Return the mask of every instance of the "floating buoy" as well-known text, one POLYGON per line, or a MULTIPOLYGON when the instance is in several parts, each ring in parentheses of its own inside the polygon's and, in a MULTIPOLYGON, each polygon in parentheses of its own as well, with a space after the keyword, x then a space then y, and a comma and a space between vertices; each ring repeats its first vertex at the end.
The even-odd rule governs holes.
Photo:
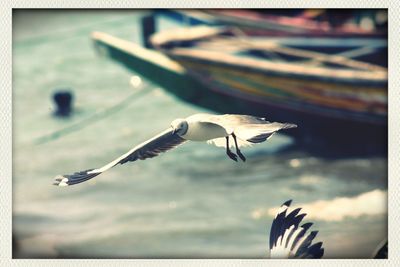
POLYGON ((60 91, 56 91, 53 95, 53 99, 56 105, 56 110, 54 113, 55 116, 62 117, 66 117, 70 116, 73 109, 72 105, 73 99, 73 94, 68 90, 58 90, 60 91))

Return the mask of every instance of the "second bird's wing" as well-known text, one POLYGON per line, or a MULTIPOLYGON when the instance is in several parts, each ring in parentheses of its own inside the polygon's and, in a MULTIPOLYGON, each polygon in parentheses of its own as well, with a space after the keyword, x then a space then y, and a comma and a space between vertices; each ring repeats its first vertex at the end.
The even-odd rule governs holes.
POLYGON ((174 132, 172 128, 166 130, 158 135, 142 143, 133 148, 118 158, 100 168, 87 170, 74 173, 70 175, 58 175, 55 179, 54 185, 63 186, 68 186, 84 182, 95 177, 113 167, 118 164, 123 164, 130 161, 143 160, 154 157, 173 148, 186 141, 174 132))
POLYGON ((270 240, 269 244, 270 248, 270 258, 320 258, 324 255, 324 250, 322 247, 322 242, 312 244, 313 240, 319 231, 312 231, 308 234, 308 230, 312 225, 312 223, 305 223, 299 226, 301 222, 306 215, 305 213, 299 214, 300 208, 295 209, 291 213, 287 214, 287 211, 291 203, 291 199, 283 204, 277 213, 273 221, 270 232, 270 240))

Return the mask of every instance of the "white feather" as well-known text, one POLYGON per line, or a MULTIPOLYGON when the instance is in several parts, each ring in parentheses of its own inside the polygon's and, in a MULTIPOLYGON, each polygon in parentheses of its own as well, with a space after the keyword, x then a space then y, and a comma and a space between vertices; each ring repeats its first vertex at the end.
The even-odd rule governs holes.
MULTIPOLYGON (((226 139, 225 137, 221 137, 221 138, 212 139, 207 141, 208 144, 213 144, 218 147, 226 147, 226 139)), ((239 147, 243 147, 252 146, 253 143, 237 138, 237 142, 239 147)), ((229 147, 233 147, 234 149, 235 145, 234 140, 232 136, 229 136, 229 147)))

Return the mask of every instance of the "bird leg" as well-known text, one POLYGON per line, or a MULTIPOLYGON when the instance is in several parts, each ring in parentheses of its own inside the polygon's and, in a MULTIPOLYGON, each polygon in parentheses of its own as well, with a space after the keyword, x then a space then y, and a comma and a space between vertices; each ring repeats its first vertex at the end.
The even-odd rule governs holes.
POLYGON ((237 154, 244 163, 246 160, 245 156, 243 155, 239 149, 239 147, 237 143, 236 135, 233 133, 232 132, 232 136, 234 140, 236 148, 236 152, 237 154))
POLYGON ((237 155, 231 152, 231 150, 229 148, 229 136, 226 136, 226 153, 232 160, 237 161, 237 155))

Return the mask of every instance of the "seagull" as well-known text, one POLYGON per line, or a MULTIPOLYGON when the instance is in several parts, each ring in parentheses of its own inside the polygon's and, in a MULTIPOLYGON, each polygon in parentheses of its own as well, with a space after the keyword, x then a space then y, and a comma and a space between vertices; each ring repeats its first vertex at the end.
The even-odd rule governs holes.
POLYGON ((171 124, 169 128, 152 138, 136 146, 121 156, 100 168, 90 169, 84 171, 76 172, 70 175, 59 175, 55 177, 54 185, 61 186, 68 186, 84 182, 95 177, 117 165, 132 161, 143 160, 157 156, 161 153, 176 147, 186 141, 207 141, 221 147, 226 147, 226 153, 233 161, 238 161, 238 157, 244 162, 246 159, 238 147, 264 142, 276 132, 283 129, 295 128, 297 125, 289 123, 269 122, 263 118, 246 115, 230 114, 218 115, 201 113, 190 116, 185 119, 175 119, 171 124), (236 154, 230 150, 230 146, 234 146, 236 150, 236 154), (229 139, 233 138, 233 143, 229 139))
POLYGON ((322 248, 322 242, 312 244, 313 240, 317 236, 318 231, 307 232, 312 225, 312 223, 305 223, 299 226, 306 214, 304 213, 299 214, 301 208, 294 209, 291 213, 286 214, 292 200, 289 200, 283 203, 275 216, 270 231, 270 238, 269 242, 270 252, 270 258, 305 258, 309 259, 312 258, 317 259, 322 257, 324 253, 324 248, 322 248))

